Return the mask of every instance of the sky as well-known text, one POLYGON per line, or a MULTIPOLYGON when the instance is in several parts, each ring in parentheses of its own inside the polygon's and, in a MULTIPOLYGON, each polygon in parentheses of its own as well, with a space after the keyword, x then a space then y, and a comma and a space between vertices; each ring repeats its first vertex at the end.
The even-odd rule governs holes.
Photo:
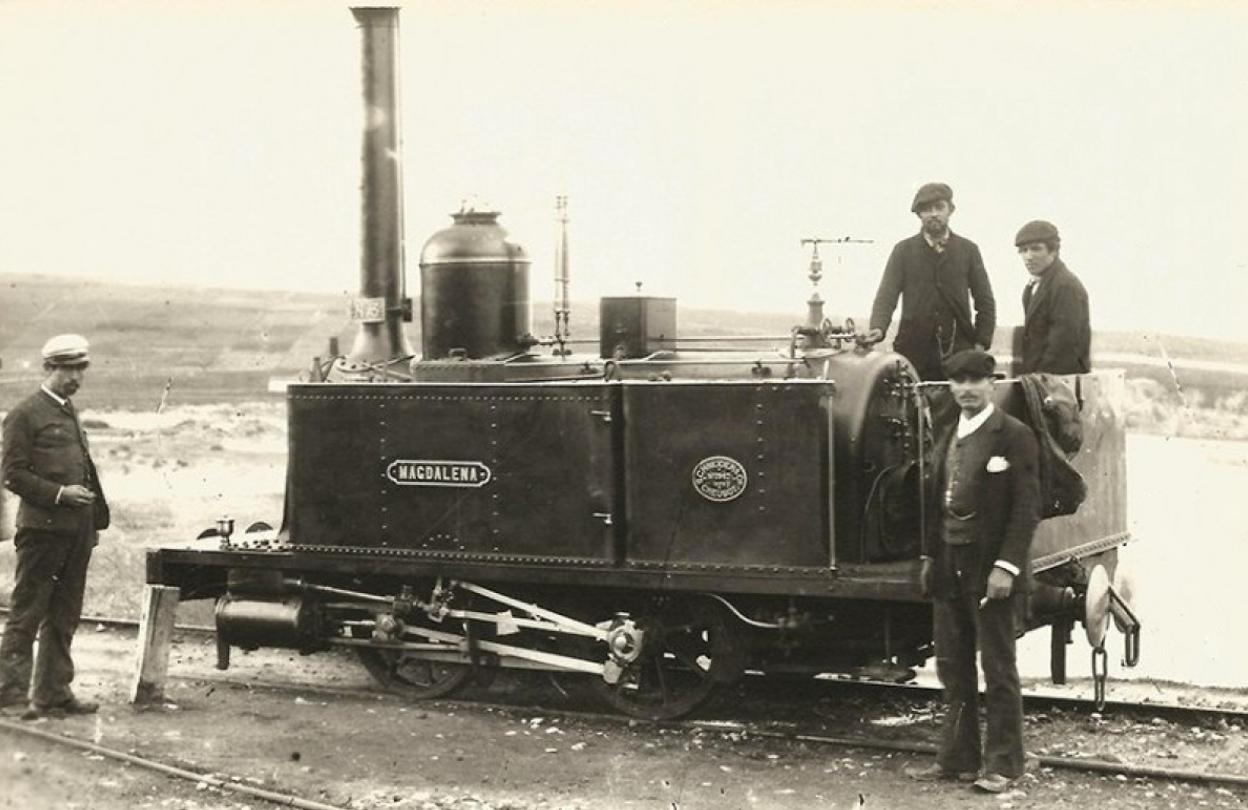
MULTIPOLYGON (((1240 190, 1248 187, 1248 6, 1230 2, 844 2, 515 0, 466 2, 406 2, 401 13, 403 147, 409 289, 417 289, 419 249, 468 198, 502 211, 501 222, 532 256, 532 298, 552 298, 555 195, 569 196, 573 300, 642 292, 679 297, 680 306, 793 313, 800 320, 810 290, 806 236, 873 240, 826 251, 821 292, 831 313, 866 315, 891 245, 919 229, 909 203, 919 184, 939 179, 954 189, 953 230, 979 243, 995 288, 1001 324, 1020 323, 1024 272, 1012 236, 1028 219, 1051 219, 1063 234, 1063 257, 1089 288, 1094 329, 1139 330, 1248 340, 1248 205, 1240 190)), ((0 270, 116 280, 352 293, 359 275, 360 76, 357 31, 346 4, 319 0, 183 2, 0 2, 0 270)))

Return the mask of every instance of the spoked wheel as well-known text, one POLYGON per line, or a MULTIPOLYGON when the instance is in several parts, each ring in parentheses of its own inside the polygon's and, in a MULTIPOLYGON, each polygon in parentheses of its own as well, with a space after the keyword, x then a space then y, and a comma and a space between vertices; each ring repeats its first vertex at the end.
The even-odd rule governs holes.
POLYGON ((739 639, 734 637, 725 609, 713 600, 697 597, 671 598, 650 614, 637 618, 644 633, 642 648, 637 658, 626 666, 617 683, 611 684, 601 679, 594 679, 595 688, 610 705, 628 715, 651 720, 668 720, 688 714, 711 699, 721 687, 735 680, 744 668, 739 639))
POLYGON ((464 684, 472 675, 472 667, 465 664, 424 659, 402 650, 358 648, 357 652, 362 662, 371 675, 389 691, 412 700, 431 699, 449 695, 464 684))

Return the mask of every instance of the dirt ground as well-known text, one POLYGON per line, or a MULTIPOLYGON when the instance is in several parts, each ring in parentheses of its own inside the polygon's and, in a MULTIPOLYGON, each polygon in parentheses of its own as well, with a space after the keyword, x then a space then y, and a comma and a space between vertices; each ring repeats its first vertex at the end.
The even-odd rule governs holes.
MULTIPOLYGON (((457 700, 409 704, 377 691, 355 659, 335 652, 307 658, 277 650, 235 655, 226 683, 214 682, 215 647, 206 637, 182 637, 173 649, 166 704, 138 712, 124 701, 135 651, 135 633, 85 628, 78 642, 79 692, 105 702, 98 716, 37 721, 34 726, 190 769, 357 810, 612 809, 677 810, 753 808, 1033 808, 1101 806, 1119 808, 1245 807, 1248 790, 1038 768, 1002 798, 975 794, 963 786, 914 784, 901 769, 927 757, 761 737, 724 725, 729 715, 754 714, 772 718, 766 729, 934 742, 938 716, 933 705, 863 699, 833 686, 775 704, 775 684, 745 684, 698 728, 673 728, 605 718, 563 719, 546 710, 457 700)), ((5 728, 0 729, 0 809, 83 810, 262 808, 271 804, 175 780, 51 745, 5 728)), ((1233 723, 1188 728, 1159 717, 1030 711, 1027 730, 1029 751, 1228 773, 1248 774, 1248 732, 1233 723)), ((502 676, 476 696, 490 702, 535 698, 550 706, 560 698, 541 678, 512 681, 502 676)))

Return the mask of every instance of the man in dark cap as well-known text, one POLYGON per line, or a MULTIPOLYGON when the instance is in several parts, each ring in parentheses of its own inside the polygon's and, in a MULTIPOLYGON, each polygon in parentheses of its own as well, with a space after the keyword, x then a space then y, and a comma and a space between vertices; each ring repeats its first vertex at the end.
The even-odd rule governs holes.
POLYGON ((937 673, 944 688, 946 710, 937 762, 932 766, 908 771, 918 779, 974 782, 976 789, 999 794, 1024 772, 1022 706, 1015 650, 1015 622, 1021 611, 1032 539, 1039 517, 1038 448, 1031 429, 992 404, 994 359, 981 349, 969 349, 954 354, 945 362, 952 394, 961 410, 958 420, 939 436, 933 451, 932 511, 936 521, 924 533, 921 575, 921 590, 933 600, 934 636, 937 673), (981 750, 976 649, 980 650, 986 686, 987 726, 986 743, 981 750))
POLYGON ((902 300, 901 317, 893 348, 909 359, 924 380, 944 380, 942 360, 955 352, 971 347, 990 348, 996 323, 995 301, 982 257, 976 244, 950 231, 948 222, 955 208, 950 187, 943 183, 927 183, 916 192, 911 209, 921 221, 921 232, 896 244, 889 258, 873 304, 868 339, 879 342, 888 330, 899 295, 902 300), (972 324, 969 296, 974 302, 975 318, 972 324))
POLYGON ((1023 304, 1025 315, 1022 337, 1020 373, 1044 372, 1058 374, 1087 373, 1090 369, 1090 329, 1088 299, 1085 288, 1080 281, 1065 265, 1060 257, 1060 236, 1056 227, 1047 221, 1035 220, 1025 224, 1017 233, 1015 244, 1031 278, 1023 294, 1023 304))
POLYGON ((42 351, 45 378, 39 390, 17 404, 3 420, 3 485, 20 497, 16 537, 16 579, 0 649, 0 707, 24 706, 30 697, 24 720, 48 715, 92 713, 98 705, 77 699, 70 688, 75 672, 69 648, 80 618, 88 564, 100 530, 108 526, 109 512, 89 448, 70 397, 79 390, 90 359, 87 340, 78 335, 59 335, 48 340, 42 351), (38 635, 37 657, 31 653, 38 635))

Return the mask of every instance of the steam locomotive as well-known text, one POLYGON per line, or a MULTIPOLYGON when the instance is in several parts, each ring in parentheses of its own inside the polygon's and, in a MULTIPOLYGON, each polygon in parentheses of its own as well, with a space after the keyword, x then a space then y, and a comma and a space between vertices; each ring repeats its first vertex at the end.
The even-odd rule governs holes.
MULTIPOLYGON (((852 327, 827 323, 817 293, 783 349, 760 350, 744 339, 707 344, 678 337, 675 300, 641 295, 601 299, 597 353, 574 353, 567 332, 566 215, 557 265, 556 334, 544 340, 531 336, 528 255, 505 233, 495 212, 465 208, 426 242, 420 257, 421 354, 415 359, 403 326, 414 314, 405 296, 395 69, 398 59, 397 9, 353 9, 361 33, 365 108, 361 295, 352 305, 359 332, 347 355, 314 362, 307 381, 288 387, 289 457, 284 517, 278 529, 259 523, 238 533, 226 518, 195 541, 171 543, 148 552, 147 583, 178 588, 182 599, 215 599, 220 666, 228 666, 230 648, 283 647, 309 652, 348 645, 382 684, 416 698, 447 695, 476 673, 502 667, 544 670, 586 680, 617 710, 644 718, 672 718, 692 711, 744 672, 851 673, 900 678, 931 655, 931 614, 916 584, 920 538, 935 525, 924 509, 924 480, 932 442, 930 392, 903 356, 869 346, 852 327)), ((1121 373, 1100 371, 1070 379, 1079 394, 1085 447, 1073 460, 1090 490, 1077 514, 1043 522, 1034 543, 1031 627, 1053 626, 1054 677, 1064 677, 1066 643, 1077 619, 1103 637, 1118 546, 1127 543, 1121 373)), ((1017 415, 1024 409, 1016 379, 997 384, 997 405, 1017 415)))

